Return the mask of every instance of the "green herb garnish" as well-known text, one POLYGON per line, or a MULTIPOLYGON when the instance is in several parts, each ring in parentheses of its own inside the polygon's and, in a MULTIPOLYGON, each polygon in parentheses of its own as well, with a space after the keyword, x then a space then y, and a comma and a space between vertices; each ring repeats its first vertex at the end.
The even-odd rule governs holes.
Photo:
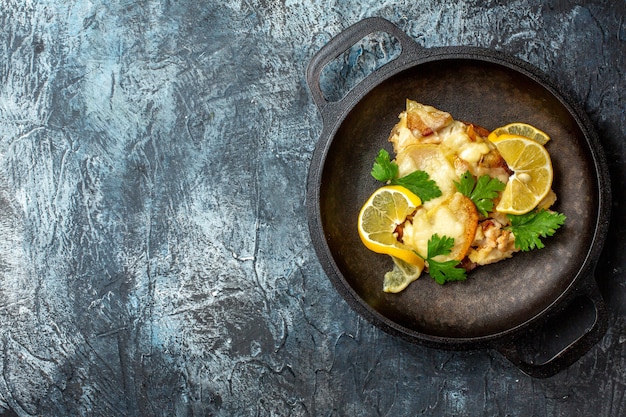
POLYGON ((458 191, 473 201, 477 209, 483 216, 487 217, 489 212, 493 211, 494 203, 493 201, 505 187, 505 184, 496 178, 493 178, 487 175, 480 176, 477 182, 473 175, 468 170, 461 177, 459 182, 454 182, 458 191))
POLYGON ((515 237, 515 246, 522 251, 528 251, 536 248, 540 249, 546 247, 540 239, 554 235, 555 231, 565 222, 566 216, 563 214, 542 209, 533 211, 522 215, 516 215, 506 214, 512 224, 505 228, 513 233, 515 237))
POLYGON ((371 174, 375 179, 382 182, 386 182, 392 185, 399 185, 404 187, 415 194, 424 202, 443 195, 435 181, 431 180, 428 174, 424 171, 416 171, 398 179, 399 171, 398 165, 390 159, 389 153, 385 150, 381 149, 376 158, 372 169, 371 174))
POLYGON ((371 173, 372 176, 379 181, 385 182, 390 181, 398 177, 398 165, 390 160, 390 155, 385 149, 381 149, 378 154, 375 160, 371 173))
POLYGON ((450 253, 454 243, 454 239, 450 237, 444 236, 440 237, 438 234, 434 234, 428 242, 427 249, 428 253, 426 258, 422 257, 428 265, 428 271, 430 275, 437 283, 442 285, 451 281, 461 281, 467 278, 465 269, 457 267, 460 262, 456 260, 440 261, 432 259, 439 255, 446 255, 450 253))

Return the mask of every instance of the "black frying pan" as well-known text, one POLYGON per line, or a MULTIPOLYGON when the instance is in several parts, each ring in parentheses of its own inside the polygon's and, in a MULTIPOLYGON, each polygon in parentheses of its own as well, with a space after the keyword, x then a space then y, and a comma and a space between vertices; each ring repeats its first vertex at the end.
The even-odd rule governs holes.
POLYGON ((323 129, 311 162, 307 186, 307 212, 311 237, 320 262, 337 290, 356 311, 388 332, 427 346, 446 349, 496 349, 528 375, 543 377, 553 375, 573 363, 595 344, 606 331, 608 316, 593 273, 608 227, 610 203, 610 188, 608 171, 599 142, 586 115, 543 74, 523 61, 489 50, 471 47, 456 47, 424 49, 391 23, 381 18, 370 18, 356 24, 334 38, 313 57, 307 70, 307 81, 323 121, 323 129), (370 252, 360 243, 355 222, 361 206, 379 185, 369 174, 379 148, 391 150, 387 138, 405 104, 406 97, 450 112, 457 119, 471 122, 490 129, 515 121, 528 122, 547 132, 553 139, 547 146, 552 156, 555 175, 554 188, 559 198, 555 208, 567 216, 566 224, 553 237, 546 239, 546 248, 516 255, 511 259, 472 271, 465 282, 439 285, 425 275, 400 294, 387 294, 382 291, 383 274, 392 267, 389 257, 370 252), (361 39, 378 31, 393 35, 400 43, 402 50, 398 57, 372 73, 337 102, 327 100, 320 89, 320 73, 326 65, 361 39))

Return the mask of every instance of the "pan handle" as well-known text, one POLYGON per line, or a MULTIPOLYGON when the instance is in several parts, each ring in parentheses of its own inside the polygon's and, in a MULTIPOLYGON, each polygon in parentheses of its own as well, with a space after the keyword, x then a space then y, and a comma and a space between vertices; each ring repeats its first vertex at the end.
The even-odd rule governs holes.
POLYGON ((328 119, 332 114, 327 108, 343 101, 345 97, 336 103, 327 100, 321 90, 320 85, 320 75, 326 65, 353 46, 361 39, 373 33, 382 32, 394 36, 400 43, 401 51, 397 57, 376 70, 358 84, 368 84, 367 80, 375 74, 377 79, 382 75, 390 74, 393 70, 398 68, 411 59, 414 53, 423 50, 413 39, 388 20, 377 17, 372 17, 364 19, 349 27, 333 38, 316 53, 309 62, 306 73, 306 80, 313 97, 314 101, 321 113, 323 119, 328 119))
POLYGON ((495 349, 527 375, 538 378, 545 378, 555 375, 568 367, 578 360, 586 353, 603 337, 608 327, 608 314, 602 296, 594 279, 591 279, 592 284, 587 292, 575 298, 560 312, 552 316, 539 327, 528 332, 522 338, 514 340, 495 349), (577 328, 567 329, 566 323, 570 323, 577 328), (580 328, 581 322, 587 322, 583 329, 580 328))

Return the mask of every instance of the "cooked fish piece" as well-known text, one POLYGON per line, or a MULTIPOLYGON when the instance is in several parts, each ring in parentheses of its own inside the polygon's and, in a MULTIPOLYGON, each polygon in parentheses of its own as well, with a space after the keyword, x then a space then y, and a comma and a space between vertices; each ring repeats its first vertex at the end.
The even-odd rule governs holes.
POLYGON ((495 219, 488 219, 479 223, 476 230, 475 237, 468 255, 469 260, 476 265, 484 265, 497 262, 504 259, 512 257, 513 253, 517 252, 515 245, 515 237, 511 232, 503 228, 503 225, 495 219))
POLYGON ((454 238, 454 245, 450 254, 436 257, 436 261, 445 261, 453 259, 460 261, 465 257, 475 239, 476 230, 478 223, 478 213, 474 204, 471 200, 460 193, 456 192, 439 204, 429 209, 423 206, 418 209, 411 219, 405 222, 402 233, 402 239, 405 244, 414 248, 421 256, 426 257, 428 250, 428 242, 434 234, 454 238))
POLYGON ((411 131, 414 136, 419 137, 417 136, 427 137, 438 131, 453 121, 452 116, 448 113, 427 105, 422 104, 412 100, 407 100, 406 105, 406 112, 407 126, 411 131))
POLYGON ((448 113, 437 109, 431 106, 424 105, 412 100, 406 99, 406 110, 399 115, 399 121, 394 127, 389 138, 394 145, 394 150, 398 155, 398 151, 410 145, 420 143, 441 143, 438 133, 439 131, 453 122, 452 116, 448 113))
POLYGON ((399 169, 399 176, 402 177, 418 170, 424 171, 428 173, 430 178, 435 181, 442 192, 442 196, 432 200, 423 203, 425 208, 429 208, 437 205, 454 194, 457 191, 454 182, 458 177, 454 166, 443 151, 441 146, 436 144, 427 144, 417 143, 405 147, 401 153, 397 155, 396 159, 399 169))
MULTIPOLYGON (((454 181, 468 170, 475 176, 487 175, 497 178, 506 183, 511 173, 506 164, 494 145, 486 139, 488 130, 453 119, 449 113, 443 112, 431 106, 424 105, 411 100, 407 100, 406 110, 400 114, 399 121, 393 129, 389 139, 393 144, 397 162, 400 167, 400 176, 410 173, 412 166, 410 159, 423 158, 416 150, 415 145, 429 145, 438 146, 441 152, 445 156, 455 172, 454 181)), ((433 175, 437 172, 426 169, 421 169, 433 175)), ((439 173, 440 178, 448 173, 439 173)))

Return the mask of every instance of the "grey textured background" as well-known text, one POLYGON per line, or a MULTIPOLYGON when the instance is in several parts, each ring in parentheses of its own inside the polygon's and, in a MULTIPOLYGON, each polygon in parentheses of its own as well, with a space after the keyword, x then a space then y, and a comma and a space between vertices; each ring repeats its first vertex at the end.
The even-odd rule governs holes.
POLYGON ((151 1, 1 0, 0 9, 0 416, 174 416, 401 416, 626 416, 625 211, 626 57, 626 9, 624 1, 375 1, 171 0, 151 1), (310 56, 342 29, 369 15, 390 19, 423 46, 474 45, 500 50, 528 61, 561 82, 590 115, 605 148, 614 185, 613 224, 598 274, 611 314, 611 327, 602 341, 567 371, 543 381, 526 377, 493 351, 447 352, 412 345, 384 333, 358 317, 334 291, 319 264, 310 244, 304 209, 306 173, 322 125, 303 78, 310 56))

